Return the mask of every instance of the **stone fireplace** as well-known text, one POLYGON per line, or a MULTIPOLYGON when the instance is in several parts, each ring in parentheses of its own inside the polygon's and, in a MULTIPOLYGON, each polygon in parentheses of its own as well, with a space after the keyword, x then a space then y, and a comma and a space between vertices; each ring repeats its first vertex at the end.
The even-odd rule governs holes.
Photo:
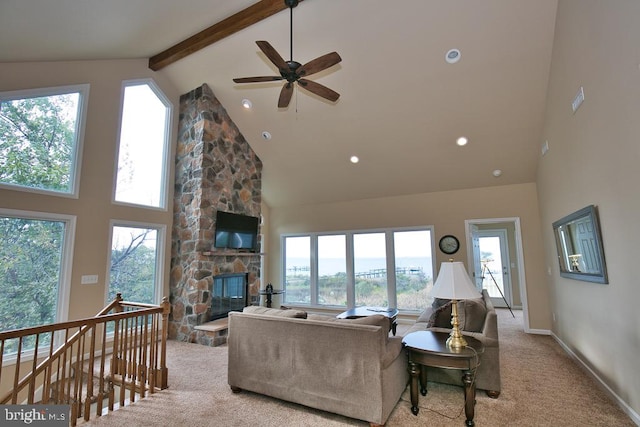
POLYGON ((170 299, 172 310, 169 319, 169 337, 180 341, 195 342, 206 345, 217 345, 226 341, 226 337, 214 337, 195 328, 210 321, 212 309, 212 293, 215 277, 230 274, 246 275, 246 304, 259 304, 261 254, 213 248, 217 210, 259 217, 261 212, 261 182, 262 164, 247 142, 208 86, 204 85, 180 97, 180 116, 176 156, 170 287, 170 299))

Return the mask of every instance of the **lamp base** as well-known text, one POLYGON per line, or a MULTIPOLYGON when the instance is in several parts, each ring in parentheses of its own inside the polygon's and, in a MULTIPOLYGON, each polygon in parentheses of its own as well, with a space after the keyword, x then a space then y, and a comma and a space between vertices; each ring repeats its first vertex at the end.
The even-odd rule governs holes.
POLYGON ((452 328, 449 338, 447 339, 446 343, 449 348, 453 350, 460 350, 466 347, 467 343, 460 331, 459 326, 458 317, 457 300, 452 300, 452 322, 451 320, 452 328))
MULTIPOLYGON (((466 341, 460 333, 460 336, 456 336, 455 331, 452 330, 449 337, 446 342, 447 345, 450 349, 455 350, 459 350, 464 348, 468 345, 466 341)), ((456 332, 459 334, 459 330, 456 332)))

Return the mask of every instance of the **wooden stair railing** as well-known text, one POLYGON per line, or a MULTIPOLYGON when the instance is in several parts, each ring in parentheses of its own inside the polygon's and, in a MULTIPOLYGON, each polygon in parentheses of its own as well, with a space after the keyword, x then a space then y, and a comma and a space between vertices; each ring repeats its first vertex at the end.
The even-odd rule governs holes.
POLYGON ((168 371, 166 363, 166 344, 170 306, 167 297, 163 298, 161 305, 156 305, 123 301, 121 294, 117 294, 116 298, 94 317, 36 327, 0 332, 0 385, 4 374, 12 366, 13 386, 0 400, 0 404, 70 404, 70 425, 75 426, 78 418, 83 417, 88 422, 93 411, 98 417, 106 410, 112 411, 116 408, 145 395, 168 387, 168 371), (103 407, 106 400, 108 410, 103 407))

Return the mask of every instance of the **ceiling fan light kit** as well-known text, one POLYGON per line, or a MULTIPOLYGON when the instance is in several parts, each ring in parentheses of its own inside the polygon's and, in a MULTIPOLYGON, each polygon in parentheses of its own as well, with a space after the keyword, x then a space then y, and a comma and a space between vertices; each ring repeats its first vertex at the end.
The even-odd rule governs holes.
POLYGON ((261 50, 267 57, 278 69, 280 76, 267 76, 236 78, 232 79, 236 83, 250 83, 286 80, 281 90, 278 102, 278 108, 286 108, 289 104, 292 97, 294 84, 296 82, 305 89, 319 96, 332 102, 337 101, 340 95, 336 92, 329 88, 304 77, 314 74, 329 68, 341 62, 341 57, 335 52, 323 55, 304 64, 305 65, 293 60, 293 8, 297 6, 299 2, 298 0, 284 0, 286 6, 290 8, 290 60, 286 62, 268 41, 256 41, 256 43, 261 50))

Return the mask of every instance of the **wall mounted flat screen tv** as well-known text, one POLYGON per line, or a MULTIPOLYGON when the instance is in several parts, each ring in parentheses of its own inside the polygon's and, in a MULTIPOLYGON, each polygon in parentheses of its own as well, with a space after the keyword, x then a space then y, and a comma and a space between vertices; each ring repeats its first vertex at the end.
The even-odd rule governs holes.
POLYGON ((216 218, 214 248, 233 249, 251 251, 258 251, 258 243, 259 218, 250 216, 221 211, 217 211, 216 218))

